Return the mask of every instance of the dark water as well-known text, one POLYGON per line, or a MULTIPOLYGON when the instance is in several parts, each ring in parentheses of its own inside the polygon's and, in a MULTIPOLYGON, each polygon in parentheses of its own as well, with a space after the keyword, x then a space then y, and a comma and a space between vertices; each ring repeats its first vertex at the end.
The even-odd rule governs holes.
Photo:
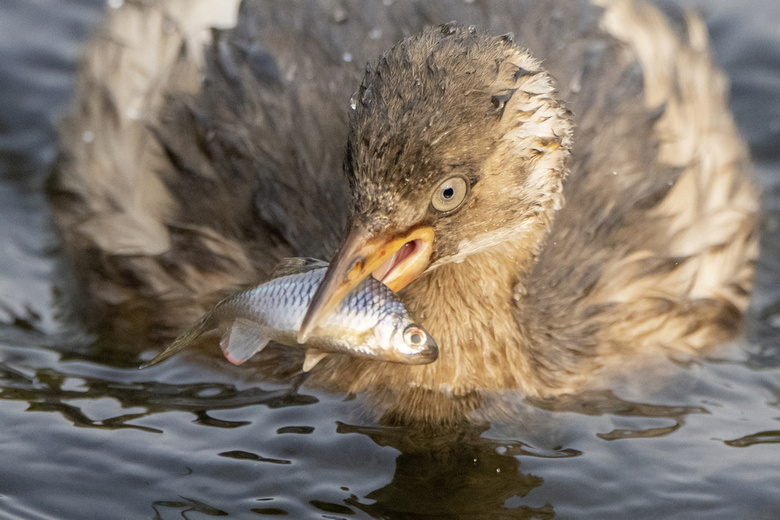
POLYGON ((266 518, 271 517, 338 519, 454 519, 589 518, 780 519, 780 167, 780 5, 774 0, 701 0, 719 60, 733 80, 733 107, 757 161, 756 169, 766 193, 762 255, 750 326, 750 339, 728 347, 709 359, 672 361, 665 389, 648 394, 645 381, 635 380, 609 391, 521 405, 518 424, 464 432, 427 447, 416 442, 413 432, 364 424, 355 414, 359 402, 295 385, 257 384, 247 372, 224 363, 202 364, 184 355, 149 371, 135 370, 137 360, 116 346, 93 346, 91 337, 65 330, 57 314, 57 245, 41 190, 55 148, 53 125, 69 97, 74 66, 80 45, 104 8, 102 0, 1 0, 0 11, 0 293, 0 519, 266 518))

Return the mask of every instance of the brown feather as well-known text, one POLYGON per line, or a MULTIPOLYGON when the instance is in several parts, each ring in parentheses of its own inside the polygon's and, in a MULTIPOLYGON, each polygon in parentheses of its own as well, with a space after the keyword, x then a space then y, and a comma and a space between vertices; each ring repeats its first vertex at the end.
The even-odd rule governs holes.
POLYGON ((117 329, 122 323, 175 333, 230 290, 268 275, 278 260, 289 255, 331 258, 349 216, 374 228, 400 229, 423 222, 436 230, 433 267, 401 294, 440 345, 440 360, 430 366, 408 367, 331 356, 311 371, 310 382, 341 391, 368 393, 385 422, 462 421, 488 402, 500 414, 501 400, 486 396, 510 390, 537 397, 578 391, 597 385, 628 358, 676 350, 697 351, 735 337, 747 302, 757 250, 757 200, 746 150, 726 107, 727 83, 711 61, 702 22, 689 15, 686 34, 678 34, 654 6, 631 0, 538 0, 447 1, 343 2, 243 0, 236 28, 218 30, 196 40, 204 20, 188 25, 177 0, 155 6, 131 0, 111 15, 81 64, 77 102, 62 128, 63 148, 51 198, 68 255, 89 298, 86 307, 96 328, 117 329), (439 217, 428 208, 432 188, 456 172, 472 184, 468 205, 451 216, 439 217))

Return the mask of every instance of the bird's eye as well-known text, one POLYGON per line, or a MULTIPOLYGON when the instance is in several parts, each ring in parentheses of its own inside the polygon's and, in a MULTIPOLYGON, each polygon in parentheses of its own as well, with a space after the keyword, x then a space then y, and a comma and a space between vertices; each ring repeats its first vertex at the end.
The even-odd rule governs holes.
POLYGON ((418 327, 414 326, 408 326, 404 332, 404 340, 406 343, 408 345, 416 347, 425 344, 427 340, 427 333, 418 327))
POLYGON ((440 212, 450 212, 458 208, 464 201, 468 192, 469 184, 465 178, 457 176, 446 180, 437 187, 434 192, 432 197, 431 204, 434 209, 440 212))

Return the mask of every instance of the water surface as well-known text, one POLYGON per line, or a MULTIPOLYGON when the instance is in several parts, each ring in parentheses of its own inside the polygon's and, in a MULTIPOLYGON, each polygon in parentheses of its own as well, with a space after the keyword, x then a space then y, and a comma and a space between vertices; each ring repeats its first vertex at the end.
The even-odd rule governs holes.
POLYGON ((0 489, 0 519, 202 519, 210 517, 324 519, 458 519, 589 518, 780 519, 780 209, 780 5, 775 0, 674 2, 701 6, 711 31, 717 59, 733 79, 733 107, 756 160, 756 172, 766 191, 762 253, 747 338, 705 359, 672 359, 663 389, 647 392, 652 382, 635 378, 608 390, 544 401, 520 402, 516 423, 456 432, 430 446, 409 430, 374 426, 358 416, 359 399, 319 392, 292 381, 286 384, 258 383, 247 370, 186 354, 145 372, 136 370, 138 356, 119 345, 94 344, 94 338, 65 325, 57 305, 61 277, 58 248, 41 190, 54 152, 54 124, 71 94, 74 66, 82 43, 104 8, 102 0, 3 0, 0 19, 0 227, 0 489))

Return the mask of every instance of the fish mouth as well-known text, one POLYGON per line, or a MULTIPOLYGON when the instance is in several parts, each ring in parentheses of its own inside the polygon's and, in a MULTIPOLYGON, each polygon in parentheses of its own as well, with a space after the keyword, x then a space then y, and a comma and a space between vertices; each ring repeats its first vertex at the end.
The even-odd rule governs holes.
POLYGON ((438 359, 439 353, 438 345, 432 336, 418 325, 414 324, 411 326, 421 329, 426 335, 426 340, 421 350, 414 354, 408 355, 405 361, 408 364, 420 365, 432 363, 438 359))
POLYGON ((407 364, 417 365, 421 365, 433 363, 438 359, 439 355, 438 347, 434 346, 410 359, 411 360, 407 360, 407 364))
MULTIPOLYGON (((438 347, 435 343, 426 345, 424 349, 412 354, 406 354, 394 356, 389 356, 385 358, 380 358, 370 355, 364 357, 377 361, 382 361, 407 365, 421 365, 430 364, 436 361, 439 356, 439 351, 438 347)), ((350 354, 354 357, 358 357, 351 353, 350 354)))
POLYGON ((352 291, 367 276, 372 275, 396 293, 421 275, 429 267, 434 235, 433 228, 429 226, 416 227, 399 234, 369 232, 356 225, 350 232, 331 263, 311 302, 298 333, 297 341, 304 344, 311 333, 336 305, 352 291))

